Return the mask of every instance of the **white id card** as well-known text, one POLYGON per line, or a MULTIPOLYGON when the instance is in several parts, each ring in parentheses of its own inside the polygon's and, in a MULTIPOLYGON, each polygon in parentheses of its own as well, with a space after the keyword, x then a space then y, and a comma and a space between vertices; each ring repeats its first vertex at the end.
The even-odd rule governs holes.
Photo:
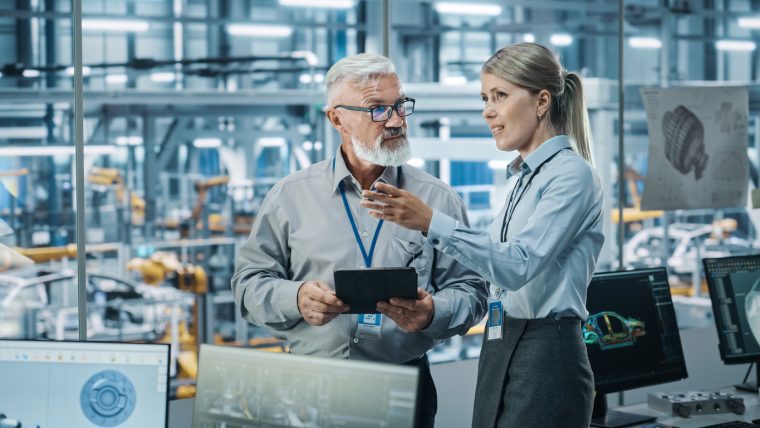
POLYGON ((381 339, 382 314, 358 314, 358 325, 356 337, 366 339, 381 339))
POLYGON ((487 340, 498 340, 502 339, 503 331, 503 309, 501 301, 494 301, 489 303, 489 315, 487 325, 487 340))

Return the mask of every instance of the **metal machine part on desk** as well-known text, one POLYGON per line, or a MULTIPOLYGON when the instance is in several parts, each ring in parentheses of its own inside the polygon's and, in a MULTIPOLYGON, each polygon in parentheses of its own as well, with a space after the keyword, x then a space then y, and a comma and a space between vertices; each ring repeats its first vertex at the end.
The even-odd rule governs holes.
POLYGON ((700 415, 729 413, 744 414, 745 410, 744 400, 741 397, 728 393, 716 391, 688 391, 690 392, 672 393, 666 393, 662 392, 652 393, 648 394, 648 406, 652 409, 668 414, 686 418, 693 415, 700 415))

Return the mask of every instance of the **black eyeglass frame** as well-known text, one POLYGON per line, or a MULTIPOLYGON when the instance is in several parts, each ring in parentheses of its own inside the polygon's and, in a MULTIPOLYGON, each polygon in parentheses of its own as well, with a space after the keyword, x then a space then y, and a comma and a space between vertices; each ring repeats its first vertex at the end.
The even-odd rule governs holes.
POLYGON ((356 111, 369 112, 373 122, 383 122, 389 120, 392 116, 394 110, 399 117, 405 117, 413 114, 416 100, 413 98, 405 97, 392 105, 378 105, 370 108, 344 105, 337 105, 333 108, 343 108, 349 110, 356 111), (379 120, 375 120, 374 115, 374 111, 379 108, 388 108, 386 118, 379 120), (410 110, 409 108, 407 114, 402 115, 398 109, 400 106, 409 101, 413 102, 410 110))

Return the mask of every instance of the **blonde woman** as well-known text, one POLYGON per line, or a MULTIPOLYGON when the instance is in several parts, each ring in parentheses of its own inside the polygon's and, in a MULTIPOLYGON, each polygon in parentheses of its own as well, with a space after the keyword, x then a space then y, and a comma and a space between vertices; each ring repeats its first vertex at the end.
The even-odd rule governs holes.
MULTIPOLYGON (((500 151, 518 151, 519 157, 509 165, 508 174, 517 176, 516 182, 489 231, 473 231, 460 222, 426 205, 413 194, 389 185, 378 184, 376 191, 364 191, 362 204, 374 217, 425 233, 430 244, 482 275, 491 285, 489 300, 489 317, 480 358, 472 427, 587 427, 591 419, 593 378, 581 330, 581 323, 588 315, 585 306, 586 294, 604 239, 602 232, 602 191, 599 179, 592 165, 588 119, 579 76, 564 69, 549 49, 537 44, 522 43, 501 48, 481 68, 481 96, 484 102, 483 115, 500 151)), ((412 313, 418 301, 391 299, 391 305, 380 302, 377 309, 402 319, 406 310, 412 313)))

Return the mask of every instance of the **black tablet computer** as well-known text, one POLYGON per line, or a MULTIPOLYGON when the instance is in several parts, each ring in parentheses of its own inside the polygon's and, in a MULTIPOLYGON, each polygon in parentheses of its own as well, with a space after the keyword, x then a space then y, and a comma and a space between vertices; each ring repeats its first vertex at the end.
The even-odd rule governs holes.
POLYGON ((378 301, 388 301, 393 297, 417 299, 417 274, 415 269, 411 267, 389 267, 387 268, 343 269, 335 269, 334 274, 335 289, 337 297, 350 307, 349 313, 377 313, 376 306, 378 301))

